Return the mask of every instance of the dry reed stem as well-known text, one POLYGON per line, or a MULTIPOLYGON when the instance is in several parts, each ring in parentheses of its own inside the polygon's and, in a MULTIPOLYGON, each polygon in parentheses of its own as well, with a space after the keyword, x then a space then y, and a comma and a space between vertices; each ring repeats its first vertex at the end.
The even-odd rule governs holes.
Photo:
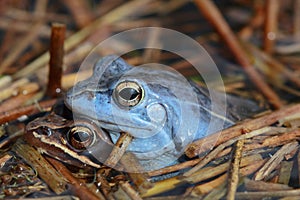
POLYGON ((128 133, 122 133, 118 139, 105 163, 106 166, 114 167, 120 160, 125 152, 128 146, 132 140, 132 136, 128 133))
POLYGON ((299 197, 300 195, 300 189, 294 189, 290 190, 280 190, 274 191, 250 192, 237 192, 236 195, 236 199, 239 199, 243 200, 248 199, 252 200, 253 199, 262 199, 268 197, 268 198, 275 197, 289 197, 288 199, 295 196, 299 197))
POLYGON ((47 159, 55 168, 60 174, 60 178, 61 177, 68 181, 70 184, 69 186, 72 193, 80 198, 80 199, 85 200, 105 200, 104 196, 100 193, 95 191, 93 192, 89 189, 85 183, 74 177, 72 173, 69 171, 65 165, 55 159, 49 157, 47 159))
POLYGON ((245 140, 243 139, 237 141, 234 146, 234 150, 231 163, 230 164, 229 172, 228 179, 229 177, 228 183, 228 187, 226 199, 229 200, 234 200, 235 198, 235 194, 238 186, 239 178, 239 174, 240 164, 242 156, 243 148, 245 140))
POLYGON ((214 145, 218 145, 227 141, 242 134, 244 130, 251 130, 253 131, 270 125, 277 122, 278 120, 287 116, 292 115, 299 112, 300 108, 300 104, 296 104, 294 105, 288 106, 277 111, 274 111, 270 113, 252 120, 246 120, 234 126, 216 133, 204 138, 199 139, 188 146, 185 152, 188 157, 192 158, 211 149, 214 145))
POLYGON ((188 177, 192 177, 192 175, 207 164, 211 161, 220 153, 227 147, 231 145, 236 142, 236 141, 245 139, 262 134, 270 130, 272 128, 268 127, 263 127, 265 128, 260 129, 247 133, 243 134, 239 136, 229 140, 221 144, 214 149, 206 156, 195 166, 191 169, 183 174, 183 176, 188 177))
POLYGON ((20 117, 24 115, 31 115, 44 111, 49 111, 51 108, 57 101, 56 99, 50 99, 52 100, 43 101, 36 104, 27 106, 21 107, 3 112, 0 113, 0 124, 15 120, 19 117, 20 117))
POLYGON ((278 22, 278 16, 280 4, 280 1, 278 0, 268 0, 264 3, 266 4, 265 13, 266 13, 265 18, 264 37, 264 50, 265 52, 270 54, 273 52, 274 48, 274 43, 276 38, 278 22))
MULTIPOLYGON (((220 175, 228 170, 230 163, 228 162, 212 167, 206 167, 201 169, 193 174, 193 176, 187 177, 180 176, 174 177, 160 181, 154 183, 153 187, 149 189, 144 193, 143 192, 142 197, 146 197, 151 196, 165 192, 174 189, 179 186, 188 183, 197 183, 203 181, 208 180, 216 176, 220 175)), ((243 157, 241 160, 241 172, 245 175, 250 174, 257 170, 257 168, 261 166, 264 162, 264 161, 260 155, 250 155, 252 156, 243 157)), ((220 184, 222 182, 216 181, 220 184)))
POLYGON ((271 173, 278 165, 284 158, 284 156, 297 148, 298 148, 299 145, 297 141, 295 141, 285 145, 272 156, 268 161, 256 174, 254 178, 254 180, 261 180, 263 179, 271 173))
MULTIPOLYGON (((16 60, 21 54, 29 45, 31 43, 36 39, 39 33, 40 28, 42 27, 43 21, 42 19, 38 21, 30 27, 29 31, 21 40, 11 51, 9 54, 0 65, 0 74, 4 73, 8 67, 16 61, 16 60)), ((47 0, 42 0, 37 2, 36 3, 36 9, 34 14, 43 15, 45 15, 46 10, 47 6, 47 0)))
POLYGON ((213 2, 209 0, 194 0, 196 5, 204 16, 210 21, 221 37, 226 43, 233 54, 235 58, 243 68, 248 75, 251 80, 262 93, 276 109, 282 107, 282 103, 280 99, 277 95, 265 82, 263 78, 255 69, 250 62, 248 58, 246 53, 239 43, 237 38, 234 34, 216 6, 215 6, 213 2))
POLYGON ((47 184, 56 194, 59 194, 65 191, 66 191, 66 187, 67 183, 64 178, 62 178, 60 174, 55 170, 53 166, 49 163, 47 161, 39 152, 32 147, 25 143, 21 141, 18 142, 13 145, 13 150, 19 155, 30 165, 34 167, 38 174, 47 184))
POLYGON ((286 185, 288 187, 289 182, 292 174, 291 173, 294 162, 290 161, 284 161, 279 165, 281 165, 280 168, 279 172, 278 183, 280 183, 286 185))
POLYGON ((246 178, 244 180, 246 190, 249 191, 271 191, 282 190, 286 190, 293 189, 287 185, 275 183, 271 183, 263 181, 257 181, 246 178))
POLYGON ((133 189, 131 185, 127 182, 122 182, 119 184, 120 186, 123 190, 130 198, 132 200, 142 200, 142 199, 138 193, 138 192, 133 189))
POLYGON ((66 27, 64 24, 57 23, 53 23, 52 26, 51 37, 50 48, 49 52, 50 52, 49 70, 48 81, 47 89, 46 93, 48 96, 53 98, 58 96, 58 95, 61 91, 61 81, 63 68, 64 48, 64 43, 66 27))
MULTIPOLYGON (((111 24, 119 20, 123 19, 127 16, 132 14, 134 11, 139 9, 144 6, 148 3, 150 2, 150 0, 146 0, 142 1, 138 0, 134 0, 125 3, 118 7, 112 10, 103 16, 97 19, 84 28, 69 37, 65 40, 65 44, 64 48, 65 52, 67 52, 78 45, 79 44, 85 39, 94 31, 100 27, 106 25, 111 24)), ((49 59, 49 54, 50 53, 46 52, 32 62, 30 63, 22 69, 13 75, 13 78, 18 78, 29 75, 30 74, 34 72, 38 69, 45 66, 49 59)))

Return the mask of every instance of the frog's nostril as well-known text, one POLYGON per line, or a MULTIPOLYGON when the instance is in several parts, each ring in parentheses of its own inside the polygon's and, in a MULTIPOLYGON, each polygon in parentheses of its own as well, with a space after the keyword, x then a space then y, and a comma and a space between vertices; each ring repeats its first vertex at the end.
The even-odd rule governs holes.
POLYGON ((162 125, 165 123, 167 115, 166 111, 163 105, 159 104, 152 104, 147 106, 147 113, 149 117, 151 120, 151 121, 159 123, 162 125))

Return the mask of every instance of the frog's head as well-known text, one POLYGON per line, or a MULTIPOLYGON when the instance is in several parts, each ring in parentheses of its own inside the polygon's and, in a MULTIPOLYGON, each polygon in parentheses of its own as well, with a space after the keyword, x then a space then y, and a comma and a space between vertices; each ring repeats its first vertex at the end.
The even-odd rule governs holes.
MULTIPOLYGON (((183 110, 189 110, 187 115, 197 115, 191 104, 187 107, 181 106, 184 104, 184 100, 188 99, 192 91, 184 87, 188 82, 183 83, 182 79, 177 74, 170 70, 162 69, 162 67, 153 67, 145 66, 133 67, 128 64, 121 58, 114 56, 106 56, 97 62, 94 68, 93 75, 88 79, 78 83, 67 93, 65 100, 67 106, 71 108, 74 113, 90 118, 97 119, 101 124, 102 128, 108 130, 114 142, 117 140, 117 132, 124 131, 129 133, 135 138, 129 147, 131 151, 142 153, 148 152, 155 152, 155 150, 160 150, 172 143, 173 148, 179 147, 190 136, 191 138, 194 130, 195 132, 195 122, 191 121, 179 130, 181 125, 183 110), (176 136, 178 131, 181 135, 176 136), (183 134, 182 130, 186 131, 183 134)), ((154 154, 151 156, 159 156, 154 154)))

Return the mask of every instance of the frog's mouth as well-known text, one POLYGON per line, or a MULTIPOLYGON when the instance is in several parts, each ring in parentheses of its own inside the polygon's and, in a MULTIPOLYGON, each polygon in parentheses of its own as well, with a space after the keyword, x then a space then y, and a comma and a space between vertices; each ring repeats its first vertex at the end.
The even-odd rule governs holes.
POLYGON ((133 129, 147 131, 151 131, 151 129, 146 127, 143 127, 131 126, 127 124, 121 124, 108 121, 100 120, 97 121, 101 124, 100 125, 103 129, 107 129, 109 132, 109 130, 112 131, 119 131, 125 129, 129 129, 127 128, 133 129))

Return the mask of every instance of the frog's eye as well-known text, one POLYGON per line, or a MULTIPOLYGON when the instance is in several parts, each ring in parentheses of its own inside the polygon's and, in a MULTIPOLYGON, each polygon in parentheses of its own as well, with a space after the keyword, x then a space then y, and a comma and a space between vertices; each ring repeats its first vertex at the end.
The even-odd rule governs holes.
POLYGON ((83 150, 87 149, 88 147, 92 145, 96 137, 94 132, 90 129, 84 126, 74 126, 74 127, 70 129, 67 135, 67 138, 70 145, 75 149, 80 151, 83 150))
POLYGON ((129 81, 126 81, 119 83, 116 87, 114 91, 113 96, 117 102, 117 103, 121 105, 121 106, 132 107, 136 105, 142 100, 144 95, 144 91, 142 87, 138 84, 135 82, 129 81))

